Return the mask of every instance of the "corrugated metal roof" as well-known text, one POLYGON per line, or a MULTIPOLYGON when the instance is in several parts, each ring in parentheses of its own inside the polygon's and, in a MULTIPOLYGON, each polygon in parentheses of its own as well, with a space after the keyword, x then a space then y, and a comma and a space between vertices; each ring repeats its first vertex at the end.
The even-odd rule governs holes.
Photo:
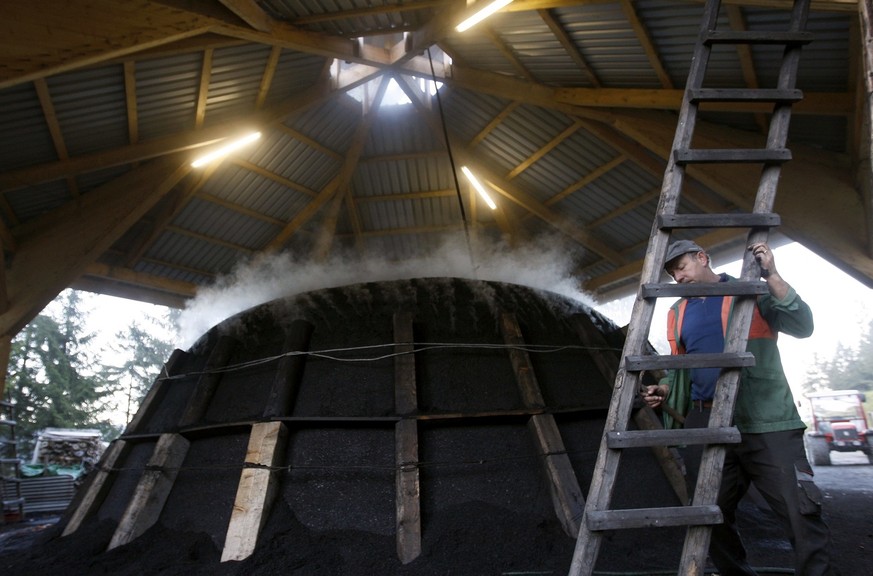
POLYGON ((55 160, 57 156, 45 118, 33 84, 26 83, 0 91, 0 134, 15 136, 0 138, 0 170, 6 171, 33 164, 55 160))
MULTIPOLYGON (((632 259, 640 257, 650 230, 654 199, 622 213, 621 208, 659 187, 661 175, 650 172, 664 161, 655 150, 629 153, 622 163, 587 183, 585 178, 621 154, 587 125, 592 110, 559 103, 541 106, 553 88, 600 87, 655 91, 653 98, 667 98, 644 44, 649 39, 674 88, 684 86, 703 7, 699 3, 640 0, 629 4, 647 34, 638 36, 621 1, 548 7, 548 14, 563 30, 593 71, 593 77, 580 69, 537 10, 512 10, 497 15, 472 34, 449 32, 440 44, 455 58, 455 71, 480 72, 496 85, 510 79, 517 92, 468 80, 464 87, 444 88, 427 113, 412 105, 382 107, 368 130, 360 158, 348 156, 365 112, 354 96, 335 92, 304 101, 277 126, 263 126, 263 139, 226 161, 202 186, 195 176, 183 180, 147 221, 159 228, 170 223, 137 261, 138 246, 155 235, 152 225, 139 227, 120 238, 107 259, 156 276, 201 283, 275 240, 283 227, 293 222, 295 232, 284 244, 307 255, 319 235, 331 202, 324 197, 349 162, 356 162, 350 177, 351 200, 338 214, 336 247, 350 250, 359 242, 392 258, 414 257, 437 246, 443 237, 461 234, 462 218, 455 189, 460 184, 469 224, 487 223, 481 235, 495 239, 503 233, 494 214, 471 200, 466 181, 456 182, 452 162, 461 152, 528 196, 523 202, 496 198, 522 235, 553 234, 568 222, 578 229, 574 242, 588 234, 632 259), (443 120, 457 150, 447 151, 440 124, 443 120), (494 37, 525 70, 520 70, 495 43, 494 37), (537 99, 527 99, 527 89, 537 92, 537 99), (354 237, 359 223, 363 237, 354 237)), ((89 66, 64 65, 62 73, 44 75, 62 141, 74 162, 59 160, 37 92, 30 80, 0 90, 0 133, 16 135, 0 140, 0 173, 41 166, 53 175, 44 183, 34 171, 23 175, 21 185, 7 186, 0 215, 9 229, 69 202, 75 193, 88 194, 156 155, 135 156, 144 143, 165 142, 168 150, 184 149, 197 142, 197 101, 204 101, 203 128, 215 139, 214 126, 257 118, 262 87, 270 86, 260 109, 278 110, 283 103, 325 83, 328 43, 306 52, 308 40, 326 32, 347 38, 365 35, 369 48, 395 46, 405 38, 398 30, 420 28, 439 8, 381 0, 259 0, 258 6, 311 36, 282 31, 261 36, 250 28, 232 41, 212 34, 124 55, 122 60, 90 61, 89 66), (207 93, 199 93, 207 54, 211 54, 207 93), (133 143, 127 121, 136 115, 138 136, 133 143), (125 70, 133 71, 133 93, 126 93, 125 70), (68 190, 66 177, 75 178, 75 189, 68 190)), ((799 87, 806 91, 850 93, 850 28, 855 14, 812 11, 809 26, 817 38, 802 54, 799 87)), ((852 117, 819 114, 793 116, 790 140, 844 153, 852 117)), ((736 48, 717 49, 710 60, 707 82, 721 86, 746 85, 736 48)), ((719 26, 728 26, 728 9, 740 12, 749 30, 786 25, 787 11, 731 4, 722 8, 719 26)), ((778 48, 754 46, 752 52, 756 78, 763 87, 774 84, 778 65, 778 48)), ((751 112, 706 113, 700 118, 762 135, 758 119, 751 112)), ((684 200, 680 210, 692 212, 727 202, 724 195, 698 183, 700 205, 684 200)), ((583 249, 582 265, 590 271, 614 271, 617 265, 583 249)), ((344 75, 356 75, 360 53, 344 60, 338 48, 344 75)), ((598 108, 603 130, 614 130, 610 116, 624 111, 598 108)), ((420 52, 412 65, 419 75, 426 61, 420 52)))
POLYGON ((123 74, 123 69, 120 64, 57 75, 46 80, 68 154, 72 156, 83 155, 97 150, 125 145, 129 142, 123 74))
POLYGON ((140 140, 148 140, 179 132, 193 129, 203 57, 201 53, 190 53, 142 61, 135 64, 135 78, 137 109, 140 140))

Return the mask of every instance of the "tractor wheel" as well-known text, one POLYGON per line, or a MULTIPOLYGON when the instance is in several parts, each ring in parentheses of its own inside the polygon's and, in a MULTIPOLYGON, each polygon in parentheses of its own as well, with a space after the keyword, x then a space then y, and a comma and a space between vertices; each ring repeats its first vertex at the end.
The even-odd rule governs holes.
POLYGON ((830 452, 829 446, 826 438, 807 437, 807 444, 812 463, 814 466, 827 466, 831 465, 830 452))

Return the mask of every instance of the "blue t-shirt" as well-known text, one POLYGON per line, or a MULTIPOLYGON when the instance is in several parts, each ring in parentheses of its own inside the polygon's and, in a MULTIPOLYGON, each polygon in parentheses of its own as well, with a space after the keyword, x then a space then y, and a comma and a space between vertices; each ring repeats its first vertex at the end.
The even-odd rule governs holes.
MULTIPOLYGON (((686 307, 682 327, 681 339, 686 353, 720 353, 724 351, 724 336, 721 315, 723 296, 701 298, 689 298, 686 307)), ((716 383, 720 373, 721 368, 692 368, 691 373, 691 400, 711 400, 714 396, 716 383)))

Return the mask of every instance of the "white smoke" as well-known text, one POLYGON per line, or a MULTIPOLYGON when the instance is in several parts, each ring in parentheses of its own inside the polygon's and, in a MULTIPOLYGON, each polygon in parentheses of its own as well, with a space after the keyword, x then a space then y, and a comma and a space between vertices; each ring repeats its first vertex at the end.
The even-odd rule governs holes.
POLYGON ((376 282, 429 277, 452 277, 517 284, 552 292, 592 307, 594 300, 581 291, 578 280, 573 277, 576 255, 559 241, 540 240, 536 245, 528 245, 508 252, 506 246, 479 242, 471 249, 465 241, 456 237, 442 243, 438 249, 426 256, 394 262, 373 256, 335 257, 323 262, 299 260, 286 253, 263 256, 238 266, 229 274, 218 279, 214 285, 199 290, 197 296, 188 303, 179 320, 181 341, 188 346, 215 325, 227 318, 251 307, 277 299, 322 289, 332 288, 365 282, 376 282))

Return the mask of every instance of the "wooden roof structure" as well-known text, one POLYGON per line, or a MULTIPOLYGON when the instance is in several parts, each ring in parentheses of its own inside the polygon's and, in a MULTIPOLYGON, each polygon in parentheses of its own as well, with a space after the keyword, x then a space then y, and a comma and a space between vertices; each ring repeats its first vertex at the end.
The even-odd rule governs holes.
MULTIPOLYGON (((284 250, 318 262, 335 254, 377 253, 395 262, 429 252, 446 236, 464 231, 509 246, 556 235, 575 252, 580 286, 603 299, 635 284, 641 268, 703 2, 688 0, 518 0, 463 34, 453 28, 472 9, 459 0, 82 0, 3 3, 0 33, 0 237, 6 263, 0 283, 0 336, 6 342, 67 286, 177 307, 240 262, 284 250), (223 161, 198 170, 189 164, 195 156, 251 127, 262 132, 261 139, 223 161), (471 166, 494 194, 498 209, 489 211, 458 172, 461 164, 471 166)), ((798 84, 805 98, 796 106, 789 143, 794 159, 785 166, 776 210, 782 217, 781 234, 806 246, 872 287, 869 94, 865 88, 863 8, 854 0, 814 0, 808 26, 816 38, 803 52, 798 84)), ((683 210, 701 213, 749 209, 758 173, 730 165, 690 169, 683 210)), ((751 102, 708 108, 696 132, 702 145, 734 147, 766 137, 767 110, 751 102)), ((776 76, 765 46, 725 51, 712 60, 711 69, 724 86, 766 87, 776 76)), ((722 7, 724 26, 750 30, 786 19, 791 2, 784 0, 727 0, 722 7)), ((699 232, 688 235, 715 250, 737 246, 745 235, 699 232)))

